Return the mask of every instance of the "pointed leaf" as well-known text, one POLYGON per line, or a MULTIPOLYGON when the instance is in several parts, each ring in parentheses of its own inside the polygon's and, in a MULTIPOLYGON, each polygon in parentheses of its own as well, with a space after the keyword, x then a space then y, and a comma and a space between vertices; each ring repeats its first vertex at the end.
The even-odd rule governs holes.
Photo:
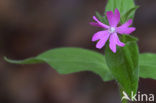
POLYGON ((89 50, 78 48, 59 48, 57 49, 53 49, 45 52, 36 57, 23 60, 17 60, 19 61, 14 60, 10 60, 6 58, 5 59, 5 60, 11 63, 22 64, 28 64, 41 63, 45 62, 47 63, 57 71, 61 74, 68 74, 83 71, 90 71, 95 73, 101 76, 101 78, 105 81, 113 80, 112 79, 112 75, 111 75, 107 66, 105 62, 105 58, 102 54, 89 50))

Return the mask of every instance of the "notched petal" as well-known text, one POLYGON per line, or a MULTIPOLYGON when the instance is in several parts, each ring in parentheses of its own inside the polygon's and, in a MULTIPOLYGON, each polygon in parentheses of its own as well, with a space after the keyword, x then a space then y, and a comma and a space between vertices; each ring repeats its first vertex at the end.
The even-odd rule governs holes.
POLYGON ((93 35, 92 41, 96 41, 99 40, 96 45, 97 46, 95 47, 100 49, 104 46, 108 39, 110 34, 109 35, 108 31, 100 31, 96 33, 93 35))
POLYGON ((106 13, 110 26, 116 27, 120 21, 120 13, 118 9, 115 9, 115 13, 113 15, 113 11, 109 11, 106 13))
POLYGON ((104 24, 98 20, 94 15, 93 18, 97 23, 103 27, 103 28, 108 29, 110 27, 108 25, 104 24))

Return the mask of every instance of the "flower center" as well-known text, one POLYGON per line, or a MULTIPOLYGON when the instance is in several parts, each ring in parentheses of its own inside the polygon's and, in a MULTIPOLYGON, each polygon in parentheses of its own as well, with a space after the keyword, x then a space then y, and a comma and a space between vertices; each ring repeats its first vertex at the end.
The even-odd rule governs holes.
POLYGON ((110 27, 109 29, 109 33, 114 33, 116 31, 115 27, 110 27))

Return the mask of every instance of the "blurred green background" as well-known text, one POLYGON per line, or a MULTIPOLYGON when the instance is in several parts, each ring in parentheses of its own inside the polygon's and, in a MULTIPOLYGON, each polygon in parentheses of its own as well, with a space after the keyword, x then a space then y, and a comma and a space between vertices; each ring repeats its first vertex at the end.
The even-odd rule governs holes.
MULTIPOLYGON (((46 64, 21 65, 9 64, 3 60, 3 55, 13 59, 24 59, 30 57, 35 56, 45 51, 53 48, 64 47, 80 47, 94 50, 102 53, 103 51, 95 48, 95 43, 91 42, 91 36, 100 28, 93 27, 89 25, 89 22, 92 21, 92 16, 95 15, 95 11, 98 11, 102 14, 104 11, 106 0, 0 0, 0 103, 120 103, 119 93, 117 85, 115 81, 107 82, 103 82, 100 77, 90 72, 85 72, 77 73, 69 75, 60 75, 53 69, 46 64)), ((156 53, 156 0, 136 0, 136 4, 141 6, 136 13, 134 25, 138 30, 132 34, 139 38, 139 42, 140 52, 151 52, 156 53)), ((139 88, 140 93, 151 93, 156 94, 156 81, 149 79, 140 79, 139 88)))

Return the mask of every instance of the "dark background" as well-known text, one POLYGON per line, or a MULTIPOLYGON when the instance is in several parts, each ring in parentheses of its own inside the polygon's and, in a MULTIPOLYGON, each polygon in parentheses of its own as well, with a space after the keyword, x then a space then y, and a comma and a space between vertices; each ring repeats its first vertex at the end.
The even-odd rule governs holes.
MULTIPOLYGON (((107 82, 103 83, 100 77, 90 72, 86 72, 76 73, 68 75, 60 75, 53 69, 46 64, 22 65, 9 64, 3 60, 3 55, 13 59, 24 59, 30 57, 35 56, 49 49, 60 47, 80 47, 94 50, 100 52, 102 52, 95 48, 95 43, 91 42, 91 38, 93 34, 98 30, 98 28, 90 26, 88 22, 92 21, 92 16, 95 15, 95 11, 100 11, 98 12, 103 13, 105 8, 106 0, 0 0, 0 103, 120 103, 120 99, 117 85, 115 81, 107 82)), ((134 25, 138 30, 132 34, 139 38, 139 42, 140 52, 156 52, 156 0, 136 0, 136 4, 140 5, 140 8, 137 10, 134 22, 134 25)), ((152 93, 156 94, 156 81, 149 79, 140 79, 139 90, 142 93, 152 93)))

